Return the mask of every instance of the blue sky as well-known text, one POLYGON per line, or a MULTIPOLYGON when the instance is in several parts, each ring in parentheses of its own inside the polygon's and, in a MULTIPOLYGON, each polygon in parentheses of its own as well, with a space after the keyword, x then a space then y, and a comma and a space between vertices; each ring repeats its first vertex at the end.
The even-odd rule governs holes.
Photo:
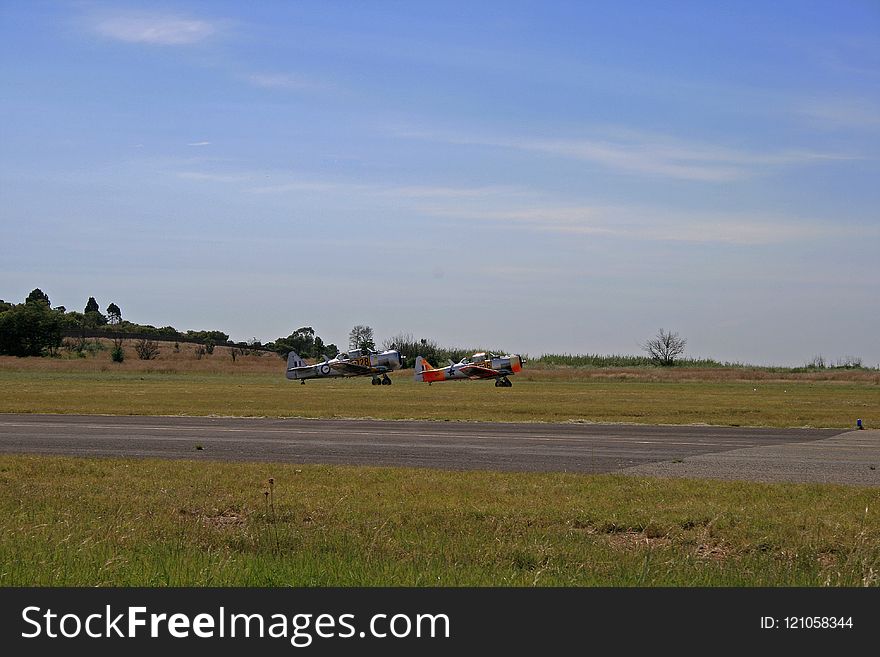
POLYGON ((0 9, 0 299, 20 302, 34 286, 46 291, 53 304, 81 310, 92 295, 103 308, 115 301, 130 321, 187 330, 222 329, 238 340, 272 340, 310 324, 324 340, 344 345, 353 324, 371 325, 379 342, 403 331, 450 346, 485 346, 525 353, 641 353, 639 345, 665 327, 688 339, 687 355, 761 364, 803 365, 815 356, 880 363, 880 3, 868 2, 294 2, 5 2, 0 9))

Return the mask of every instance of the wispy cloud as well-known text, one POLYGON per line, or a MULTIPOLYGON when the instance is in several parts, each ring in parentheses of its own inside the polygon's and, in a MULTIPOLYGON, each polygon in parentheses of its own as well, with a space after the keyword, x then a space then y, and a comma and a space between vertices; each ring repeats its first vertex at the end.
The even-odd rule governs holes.
POLYGON ((328 198, 351 197, 368 207, 378 199, 392 198, 411 216, 419 216, 429 221, 499 224, 512 230, 616 238, 638 241, 729 244, 743 246, 770 245, 848 236, 857 239, 880 239, 880 226, 841 223, 836 216, 834 221, 756 211, 756 213, 680 210, 664 206, 634 205, 596 205, 555 203, 539 190, 505 185, 490 186, 398 185, 378 182, 368 183, 301 177, 291 173, 259 171, 243 172, 200 172, 191 170, 176 173, 179 178, 205 182, 241 183, 240 192, 260 195, 279 195, 326 194, 328 198), (266 184, 253 185, 258 179, 266 184))
POLYGON ((194 147, 201 147, 211 145, 212 142, 208 141, 198 141, 200 142, 196 142, 188 143, 187 146, 194 147))
POLYGON ((827 128, 840 129, 880 129, 880 106, 867 100, 853 99, 840 99, 832 98, 830 99, 808 101, 800 109, 800 113, 814 123, 827 128))
POLYGON ((310 91, 331 89, 333 85, 323 82, 318 81, 299 75, 287 73, 254 73, 249 75, 244 76, 244 79, 251 84, 260 88, 297 91, 310 91))
POLYGON ((517 278, 530 280, 536 277, 557 276, 570 274, 569 270, 559 267, 520 266, 504 264, 495 264, 481 267, 483 274, 506 279, 517 278))
POLYGON ((186 45, 199 42, 209 37, 217 32, 217 26, 209 21, 173 15, 133 13, 126 13, 118 15, 98 17, 94 20, 93 29, 102 36, 126 42, 162 45, 186 45))
POLYGON ((710 212, 677 212, 666 209, 606 206, 579 206, 567 207, 549 206, 510 210, 497 209, 483 210, 479 209, 425 208, 424 213, 439 217, 471 221, 499 222, 513 228, 577 235, 596 235, 646 241, 659 241, 701 243, 719 243, 735 245, 767 245, 845 235, 868 238, 880 237, 880 227, 862 226, 844 226, 788 216, 710 212))
POLYGON ((245 182, 254 178, 249 174, 221 173, 211 173, 188 171, 183 171, 176 174, 177 178, 184 180, 190 180, 208 182, 231 183, 245 182))
POLYGON ((839 159, 841 157, 808 152, 752 153, 718 147, 690 144, 671 139, 653 138, 643 138, 623 142, 579 140, 528 140, 512 144, 517 148, 536 151, 583 160, 621 171, 688 180, 714 182, 730 181, 754 176, 772 167, 806 164, 821 159, 839 159))
POLYGON ((504 186, 460 187, 437 186, 391 186, 375 189, 375 193, 384 196, 392 196, 398 198, 409 198, 413 199, 426 198, 446 198, 451 199, 491 197, 501 195, 516 195, 522 192, 514 187, 504 186))
POLYGON ((359 188, 359 186, 342 183, 302 180, 295 180, 287 182, 282 182, 255 187, 246 190, 255 194, 281 194, 297 192, 323 192, 327 191, 352 190, 359 188))
POLYGON ((467 199, 506 198, 523 194, 523 190, 508 186, 457 187, 449 186, 404 186, 381 183, 355 183, 344 181, 332 181, 303 178, 292 179, 288 176, 275 174, 270 175, 263 173, 263 177, 274 178, 278 181, 250 188, 246 191, 257 194, 281 194, 303 192, 316 192, 331 191, 375 197, 387 197, 403 200, 431 199, 435 201, 467 199))
POLYGON ((663 135, 654 135, 619 129, 609 129, 606 135, 595 138, 565 138, 543 139, 524 137, 465 136, 448 133, 405 130, 395 132, 400 137, 430 140, 447 143, 507 148, 540 153, 579 160, 619 172, 686 180, 709 182, 727 182, 763 174, 774 168, 807 164, 822 160, 857 159, 855 156, 805 151, 753 152, 682 140, 663 135))

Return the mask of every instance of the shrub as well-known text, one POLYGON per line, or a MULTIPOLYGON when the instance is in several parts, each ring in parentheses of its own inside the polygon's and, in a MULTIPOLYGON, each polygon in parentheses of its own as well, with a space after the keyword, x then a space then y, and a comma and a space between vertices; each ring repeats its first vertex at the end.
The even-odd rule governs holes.
POLYGON ((159 354, 159 347, 157 342, 153 340, 141 339, 135 345, 135 350, 140 360, 151 360, 156 358, 159 354))

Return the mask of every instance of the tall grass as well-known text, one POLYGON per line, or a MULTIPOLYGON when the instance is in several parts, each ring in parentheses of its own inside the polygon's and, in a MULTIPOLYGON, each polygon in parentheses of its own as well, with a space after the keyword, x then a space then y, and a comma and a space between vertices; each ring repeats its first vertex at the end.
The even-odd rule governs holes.
MULTIPOLYGON (((850 357, 838 361, 833 365, 826 366, 823 361, 821 365, 812 362, 802 367, 764 366, 753 365, 739 362, 719 361, 709 358, 699 358, 683 357, 675 361, 673 368, 711 369, 745 369, 783 374, 788 373, 811 373, 836 370, 879 372, 880 368, 872 368, 863 366, 860 359, 850 357)), ((623 355, 579 354, 542 354, 541 356, 530 360, 532 366, 595 368, 631 368, 640 367, 660 368, 658 364, 646 356, 623 355)))
MULTIPOLYGON (((656 362, 645 356, 619 355, 581 354, 576 355, 568 354, 543 354, 538 358, 531 363, 551 366, 584 367, 604 368, 615 367, 657 367, 656 362)), ((739 364, 722 363, 711 359, 682 358, 675 361, 675 367, 708 368, 737 367, 744 367, 739 364)))

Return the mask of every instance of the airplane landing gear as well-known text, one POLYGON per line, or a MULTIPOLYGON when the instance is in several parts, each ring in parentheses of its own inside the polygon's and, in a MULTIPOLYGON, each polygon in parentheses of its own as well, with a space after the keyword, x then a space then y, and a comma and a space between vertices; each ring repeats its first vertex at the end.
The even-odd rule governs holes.
POLYGON ((495 387, 512 387, 512 384, 507 377, 502 377, 495 380, 495 387))
POLYGON ((304 379, 302 380, 301 381, 301 385, 305 385, 306 381, 304 379))
POLYGON ((371 384, 374 385, 379 385, 382 383, 381 381, 378 377, 374 376, 371 381, 371 384))
POLYGON ((392 380, 385 374, 382 379, 381 381, 381 385, 390 385, 392 384, 392 380))

